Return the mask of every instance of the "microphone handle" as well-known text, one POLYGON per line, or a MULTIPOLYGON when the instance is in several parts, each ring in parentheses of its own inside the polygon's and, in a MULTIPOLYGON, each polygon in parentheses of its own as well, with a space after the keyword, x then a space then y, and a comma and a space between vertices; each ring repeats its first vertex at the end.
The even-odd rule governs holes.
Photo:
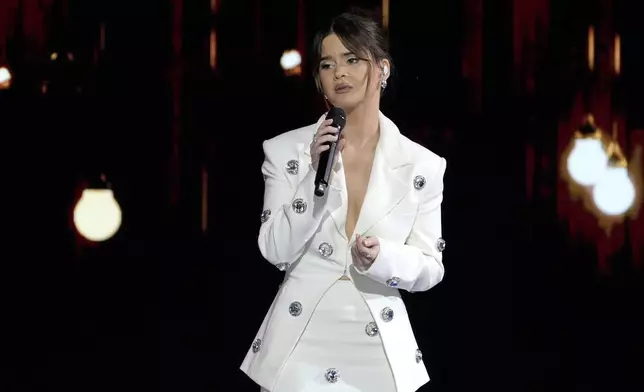
POLYGON ((322 152, 320 155, 315 181, 315 195, 319 197, 324 196, 326 189, 329 184, 331 174, 333 169, 333 165, 337 151, 337 141, 324 143, 330 147, 328 150, 322 152))

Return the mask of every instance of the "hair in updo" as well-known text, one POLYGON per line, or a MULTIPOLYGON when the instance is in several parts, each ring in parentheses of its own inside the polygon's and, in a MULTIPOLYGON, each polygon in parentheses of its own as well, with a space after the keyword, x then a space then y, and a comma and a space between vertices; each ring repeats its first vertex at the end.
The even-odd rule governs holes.
POLYGON ((324 39, 328 36, 334 34, 337 36, 346 48, 362 60, 369 62, 372 67, 376 64, 385 59, 390 61, 389 72, 390 76, 393 70, 393 63, 389 54, 385 38, 381 26, 371 17, 365 12, 361 10, 351 10, 353 11, 343 13, 333 18, 327 26, 319 31, 316 35, 313 42, 313 74, 318 90, 322 91, 319 75, 320 70, 319 65, 322 54, 322 44, 324 39))

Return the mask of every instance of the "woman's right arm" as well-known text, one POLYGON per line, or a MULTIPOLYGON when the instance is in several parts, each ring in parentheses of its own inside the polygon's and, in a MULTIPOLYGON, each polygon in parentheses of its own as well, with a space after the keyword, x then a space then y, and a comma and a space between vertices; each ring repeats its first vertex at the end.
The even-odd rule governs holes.
POLYGON ((311 164, 305 166, 301 165, 300 170, 307 168, 307 173, 297 187, 290 184, 281 158, 279 143, 273 140, 263 142, 263 147, 265 158, 262 166, 262 170, 265 180, 265 186, 261 226, 258 239, 259 248, 263 257, 281 270, 285 270, 293 262, 298 259, 305 249, 306 244, 313 236, 317 230, 326 212, 340 206, 341 200, 338 188, 330 186, 325 197, 318 197, 314 195, 314 184, 316 172, 311 164))

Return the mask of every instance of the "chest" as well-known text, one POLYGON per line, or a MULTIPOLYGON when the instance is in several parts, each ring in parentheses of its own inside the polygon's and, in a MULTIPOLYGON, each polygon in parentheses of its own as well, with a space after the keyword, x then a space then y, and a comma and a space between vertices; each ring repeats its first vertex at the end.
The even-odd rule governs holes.
POLYGON ((352 234, 359 217, 369 185, 373 164, 374 152, 363 154, 343 154, 343 164, 346 183, 347 195, 347 210, 346 225, 347 235, 349 238, 352 234))
POLYGON ((343 154, 343 165, 345 174, 347 191, 348 193, 349 199, 358 202, 363 199, 368 187, 372 169, 373 161, 373 154, 370 155, 366 154, 362 156, 353 155, 346 158, 343 154))

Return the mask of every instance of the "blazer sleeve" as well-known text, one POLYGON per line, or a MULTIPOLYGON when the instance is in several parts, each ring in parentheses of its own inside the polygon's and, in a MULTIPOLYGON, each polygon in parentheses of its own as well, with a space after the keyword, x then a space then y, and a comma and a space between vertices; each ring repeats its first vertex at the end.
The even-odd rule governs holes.
POLYGON ((441 236, 441 207, 443 196, 443 179, 446 167, 446 162, 445 158, 440 158, 440 163, 433 177, 421 191, 419 207, 415 221, 410 234, 404 244, 381 238, 378 238, 380 245, 379 255, 367 270, 358 272, 386 285, 413 292, 426 291, 432 288, 442 280, 444 275, 444 268, 442 260, 442 252, 445 247, 445 243, 441 236))
POLYGON ((280 146, 266 140, 263 144, 265 158, 261 168, 265 179, 265 185, 261 225, 258 238, 258 246, 263 257, 281 270, 286 270, 290 264, 298 259, 306 249, 306 245, 316 232, 326 212, 331 208, 340 206, 341 201, 340 195, 336 188, 330 187, 324 197, 318 197, 314 195, 314 183, 316 173, 310 163, 306 167, 307 172, 299 184, 295 186, 289 181, 285 166, 286 162, 278 162, 280 155, 280 146))

